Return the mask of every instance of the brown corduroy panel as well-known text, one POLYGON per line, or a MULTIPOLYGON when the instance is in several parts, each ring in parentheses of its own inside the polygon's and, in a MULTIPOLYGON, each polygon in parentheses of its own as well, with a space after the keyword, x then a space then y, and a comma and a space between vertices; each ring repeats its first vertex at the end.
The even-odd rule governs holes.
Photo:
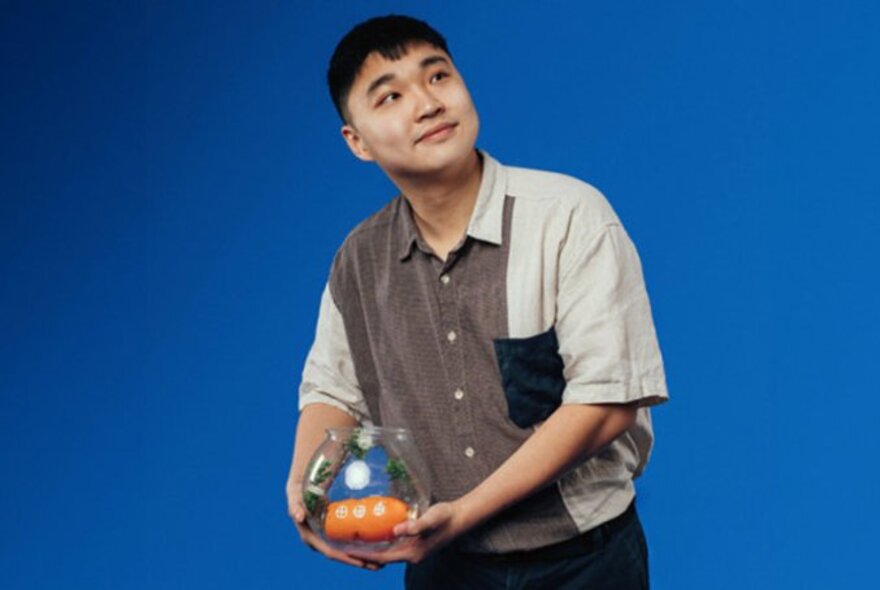
MULTIPOLYGON (((346 241, 335 259, 330 281, 331 294, 342 315, 357 376, 374 424, 409 428, 414 432, 416 443, 429 466, 431 488, 436 501, 452 500, 465 494, 493 473, 532 433, 532 428, 519 428, 508 418, 508 410, 492 339, 507 337, 506 275, 514 197, 504 197, 502 244, 495 244, 468 236, 443 261, 433 255, 416 230, 409 203, 401 195, 357 228, 346 241)), ((462 548, 475 551, 501 552, 554 543, 579 533, 564 505, 556 486, 550 486, 457 541, 462 548)))

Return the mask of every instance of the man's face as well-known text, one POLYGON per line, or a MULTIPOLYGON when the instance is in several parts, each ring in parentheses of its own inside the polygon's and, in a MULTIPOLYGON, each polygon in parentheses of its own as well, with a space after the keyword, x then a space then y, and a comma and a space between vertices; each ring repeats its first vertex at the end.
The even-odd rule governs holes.
POLYGON ((368 56, 353 84, 348 97, 349 122, 342 127, 342 132, 352 152, 360 159, 375 162, 391 177, 415 177, 442 171, 465 161, 473 151, 479 127, 478 116, 464 81, 446 53, 426 43, 414 43, 407 46, 408 52, 396 61, 387 60, 376 51, 368 56))

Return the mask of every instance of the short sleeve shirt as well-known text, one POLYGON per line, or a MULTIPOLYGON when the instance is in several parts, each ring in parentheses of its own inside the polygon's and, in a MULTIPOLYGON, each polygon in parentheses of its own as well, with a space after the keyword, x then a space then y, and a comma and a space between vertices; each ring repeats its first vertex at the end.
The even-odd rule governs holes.
POLYGON ((409 201, 401 194, 353 230, 337 252, 321 302, 315 339, 305 363, 298 406, 321 402, 340 408, 366 424, 409 428, 428 469, 428 483, 435 501, 450 501, 464 495, 492 474, 562 404, 631 403, 639 405, 635 424, 607 447, 546 487, 453 542, 463 551, 496 553, 537 548, 568 539, 622 514, 634 496, 634 482, 651 457, 653 434, 649 407, 668 399, 664 370, 637 251, 606 198, 591 185, 563 174, 502 165, 484 150, 477 150, 482 162, 481 185, 466 234, 443 262, 420 237, 409 201))

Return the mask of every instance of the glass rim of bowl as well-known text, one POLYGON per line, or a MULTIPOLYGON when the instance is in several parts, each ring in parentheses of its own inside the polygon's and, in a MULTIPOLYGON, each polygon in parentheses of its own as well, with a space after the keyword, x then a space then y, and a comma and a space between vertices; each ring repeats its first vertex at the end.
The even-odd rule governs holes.
POLYGON ((327 433, 351 434, 358 431, 369 434, 387 434, 410 435, 412 431, 410 429, 403 427, 391 427, 368 425, 363 426, 335 427, 326 428, 327 433))

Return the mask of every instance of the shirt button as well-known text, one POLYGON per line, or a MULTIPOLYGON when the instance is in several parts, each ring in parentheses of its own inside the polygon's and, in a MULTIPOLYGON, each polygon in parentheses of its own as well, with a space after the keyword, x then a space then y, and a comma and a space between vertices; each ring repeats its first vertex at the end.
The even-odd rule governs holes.
POLYGON ((463 390, 459 388, 455 390, 454 394, 455 400, 459 400, 463 399, 464 395, 464 394, 463 390))
POLYGON ((464 452, 464 453, 467 458, 471 458, 474 456, 475 452, 473 448, 471 447, 467 447, 464 452))
POLYGON ((446 274, 444 274, 440 276, 440 278, 441 282, 445 285, 449 283, 450 281, 450 277, 446 274))
POLYGON ((455 341, 457 337, 455 331, 450 331, 447 336, 448 341, 451 343, 455 341))

